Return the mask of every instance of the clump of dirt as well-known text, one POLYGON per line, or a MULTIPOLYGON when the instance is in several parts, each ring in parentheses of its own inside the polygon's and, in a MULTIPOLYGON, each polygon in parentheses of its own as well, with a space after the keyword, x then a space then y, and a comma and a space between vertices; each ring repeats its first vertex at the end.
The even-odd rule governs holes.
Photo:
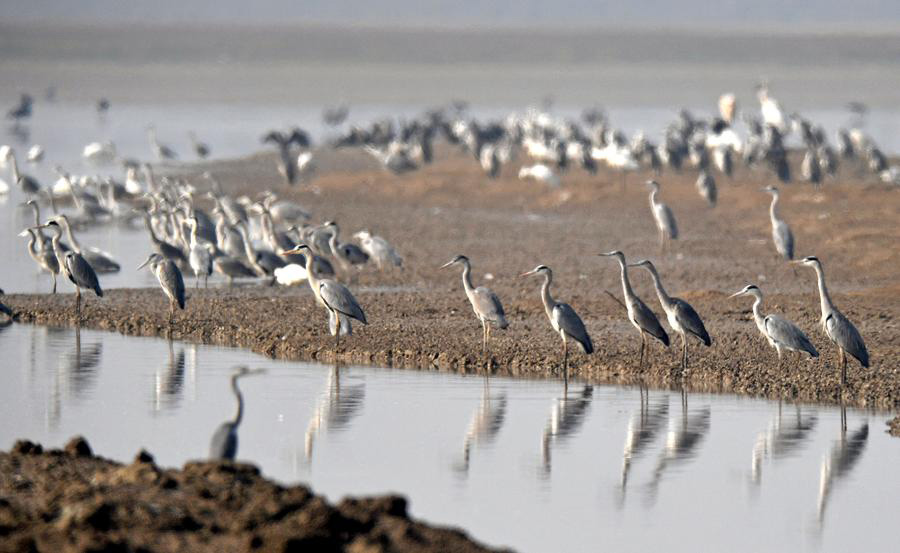
POLYGON ((178 552, 184 551, 335 552, 484 552, 492 550, 475 542, 458 530, 430 526, 408 518, 406 499, 398 496, 345 499, 334 506, 304 486, 283 487, 265 479, 254 465, 228 462, 189 462, 180 470, 157 467, 151 455, 142 450, 129 466, 95 456, 84 438, 75 438, 62 450, 44 451, 41 445, 19 440, 9 452, 0 452, 0 551, 109 551, 178 552))
POLYGON ((900 414, 886 423, 889 427, 888 433, 893 436, 900 437, 900 414))

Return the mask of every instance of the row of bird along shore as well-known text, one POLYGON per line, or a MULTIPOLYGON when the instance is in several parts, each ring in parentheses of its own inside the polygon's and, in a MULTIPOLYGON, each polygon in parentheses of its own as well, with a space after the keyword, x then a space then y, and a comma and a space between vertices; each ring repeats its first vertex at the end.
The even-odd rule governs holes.
MULTIPOLYGON (((93 174, 71 175, 60 169, 60 181, 43 183, 21 172, 14 149, 5 149, 13 187, 20 188, 35 223, 22 230, 37 265, 64 281, 58 293, 23 295, 3 298, 15 320, 47 324, 78 324, 123 332, 243 346, 274 356, 536 377, 552 376, 853 404, 895 409, 900 401, 897 328, 897 168, 861 128, 845 128, 832 135, 799 114, 786 114, 763 85, 758 91, 759 106, 737 106, 733 94, 720 97, 715 118, 703 118, 681 110, 663 133, 626 135, 598 109, 586 109, 579 120, 566 120, 537 109, 495 120, 478 120, 459 102, 404 120, 389 116, 367 125, 341 128, 330 141, 316 145, 301 128, 265 131, 260 153, 234 160, 184 162, 151 130, 149 138, 153 161, 125 160, 122 171, 106 164, 93 174), (79 226, 119 224, 146 228, 146 265, 158 277, 161 289, 102 289, 103 271, 135 271, 115 263, 116 252, 101 252, 76 240, 79 226), (521 275, 541 274, 544 284, 521 275)), ((325 115, 341 119, 341 107, 325 115)))

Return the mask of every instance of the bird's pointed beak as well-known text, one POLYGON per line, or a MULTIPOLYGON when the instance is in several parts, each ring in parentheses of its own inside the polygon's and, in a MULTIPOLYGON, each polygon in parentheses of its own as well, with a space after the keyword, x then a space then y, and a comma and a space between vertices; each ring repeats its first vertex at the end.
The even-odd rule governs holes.
POLYGON ((526 272, 519 275, 520 277, 524 277, 529 276, 535 274, 535 271, 533 270, 526 272))
POLYGON ((804 264, 805 260, 801 259, 802 260, 795 260, 789 261, 789 263, 795 265, 799 265, 804 264))
POLYGON ((144 261, 141 265, 137 267, 137 270, 139 270, 143 268, 149 264, 152 258, 153 257, 148 257, 148 259, 144 261))
POLYGON ((26 229, 17 234, 20 237, 24 237, 28 235, 30 229, 26 229))
POLYGON ((741 290, 727 297, 730 298, 728 299, 743 295, 745 291, 741 290))
POLYGON ((613 256, 614 254, 614 252, 607 252, 605 253, 599 253, 596 255, 601 256, 613 256))
POLYGON ((446 268, 454 264, 456 260, 452 260, 444 264, 440 267, 441 269, 446 268))
POLYGON ((302 248, 298 246, 290 250, 284 251, 283 253, 284 255, 291 254, 296 254, 303 253, 302 249, 303 250, 307 248, 302 248))
POLYGON ((626 266, 629 267, 636 267, 643 266, 643 264, 641 263, 627 263, 626 266))

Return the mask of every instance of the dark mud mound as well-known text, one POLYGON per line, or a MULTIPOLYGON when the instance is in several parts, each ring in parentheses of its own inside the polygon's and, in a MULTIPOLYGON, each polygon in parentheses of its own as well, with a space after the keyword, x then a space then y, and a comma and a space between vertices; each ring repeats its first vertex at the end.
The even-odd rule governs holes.
POLYGON ((334 506, 304 486, 282 487, 262 477, 254 465, 225 462, 190 462, 182 470, 162 469, 154 464, 152 456, 142 451, 129 466, 94 456, 86 440, 75 438, 62 450, 43 451, 42 446, 25 441, 17 442, 11 452, 0 452, 0 551, 105 551, 174 552, 178 551, 343 552, 475 552, 490 551, 456 530, 432 527, 408 518, 406 499, 396 496, 347 499, 334 506))

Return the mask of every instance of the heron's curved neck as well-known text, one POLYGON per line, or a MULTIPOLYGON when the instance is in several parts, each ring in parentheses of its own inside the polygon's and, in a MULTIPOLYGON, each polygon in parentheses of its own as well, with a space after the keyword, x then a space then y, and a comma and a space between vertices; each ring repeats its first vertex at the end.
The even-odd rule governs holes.
POLYGON ((68 221, 65 216, 61 216, 62 218, 60 219, 63 224, 68 239, 70 244, 71 249, 77 253, 81 253, 80 245, 75 238, 70 225, 68 221))
POLYGON ((219 212, 216 223, 215 227, 217 243, 218 248, 223 251, 225 250, 225 247, 227 235, 227 226, 223 212, 219 212))
POLYGON ((246 256, 251 263, 256 264, 256 252, 253 247, 246 231, 240 224, 235 227, 237 229, 242 239, 246 256))
POLYGON ((779 193, 773 193, 772 201, 770 205, 770 218, 774 221, 778 221, 777 210, 777 206, 779 199, 779 193))
POLYGON ((156 243, 160 242, 160 241, 151 222, 151 217, 148 211, 144 213, 144 219, 145 225, 151 237, 152 242, 156 243))
POLYGON ((40 216, 40 209, 36 201, 29 204, 33 210, 35 225, 36 229, 35 231, 40 240, 41 245, 43 246, 47 239, 41 227, 40 216))
POLYGON ((52 248, 54 253, 57 258, 60 268, 64 267, 64 253, 60 245, 61 235, 61 230, 57 227, 51 241, 52 248))
POLYGON ((194 219, 191 223, 190 240, 190 248, 193 249, 198 247, 198 225, 194 219))
POLYGON ((659 190, 658 188, 654 188, 651 192, 649 196, 651 206, 655 206, 658 202, 658 196, 659 190))
POLYGON ((827 316, 834 308, 827 288, 823 268, 818 264, 814 264, 814 268, 816 272, 820 299, 821 309, 823 318, 827 316))
POLYGON ((233 422, 235 426, 241 422, 243 414, 243 399, 242 395, 238 386, 238 375, 234 375, 232 379, 231 383, 233 391, 237 400, 237 407, 235 415, 233 422))
POLYGON ((21 177, 19 170, 16 156, 12 154, 11 159, 12 167, 14 179, 17 183, 21 177))
POLYGON ((670 297, 666 292, 662 284, 657 271, 653 266, 648 265, 645 266, 650 273, 653 280, 655 289, 660 302, 665 306, 671 305, 672 301, 670 297))
POLYGON ((39 250, 36 246, 37 239, 36 235, 34 231, 29 231, 29 236, 28 249, 34 259, 39 251, 43 249, 43 244, 39 250))
POLYGON ((624 260, 617 257, 617 261, 619 262, 621 270, 621 280, 623 288, 623 292, 626 298, 626 299, 631 298, 634 294, 628 277, 627 266, 624 260))
POLYGON ((464 261, 463 264, 462 279, 464 287, 467 293, 471 293, 474 289, 471 279, 471 267, 469 261, 464 261))
POLYGON ((264 239, 273 251, 278 251, 278 244, 275 235, 273 222, 270 213, 265 209, 260 216, 260 221, 264 239))
POLYGON ((307 248, 303 253, 305 260, 305 267, 307 275, 307 280, 315 295, 318 299, 320 295, 319 289, 320 285, 320 280, 315 273, 314 266, 314 254, 312 250, 307 248))
POLYGON ((552 273, 549 271, 544 272, 545 279, 541 289, 541 297, 548 317, 552 317, 553 308, 557 305, 550 292, 550 288, 552 281, 552 273))
POLYGON ((764 316, 760 310, 763 299, 761 294, 753 294, 754 300, 752 307, 754 318, 759 325, 764 321, 764 316))

